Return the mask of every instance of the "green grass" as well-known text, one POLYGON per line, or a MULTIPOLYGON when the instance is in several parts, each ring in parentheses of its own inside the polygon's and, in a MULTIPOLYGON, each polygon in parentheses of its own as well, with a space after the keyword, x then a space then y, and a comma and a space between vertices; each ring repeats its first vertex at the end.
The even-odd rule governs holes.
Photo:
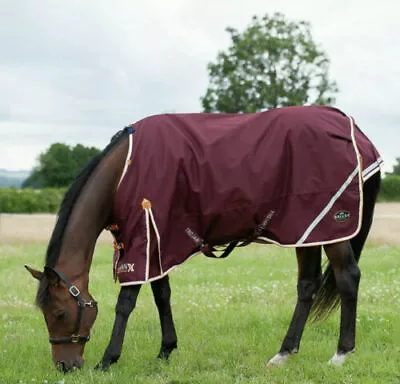
POLYGON ((150 287, 145 285, 140 293, 137 307, 130 319, 121 360, 105 373, 92 370, 100 359, 108 343, 114 318, 114 308, 119 288, 112 280, 111 262, 112 254, 111 247, 97 247, 91 274, 91 292, 99 302, 99 314, 92 337, 85 351, 86 364, 82 371, 65 375, 56 371, 52 363, 46 328, 41 313, 33 305, 37 284, 23 268, 24 263, 37 267, 43 266, 45 245, 1 245, 0 250, 0 383, 171 383, 393 383, 400 383, 400 248, 379 247, 367 248, 361 258, 362 279, 361 284, 358 317, 357 350, 340 369, 326 364, 335 351, 338 335, 338 313, 321 323, 308 324, 304 333, 300 352, 291 358, 285 367, 266 369, 266 363, 278 350, 290 320, 296 296, 296 263, 293 250, 281 249, 271 246, 253 246, 236 252, 226 260, 212 260, 200 256, 192 259, 170 274, 173 295, 172 302, 178 337, 178 350, 174 351, 168 364, 155 359, 160 343, 160 326, 150 287))

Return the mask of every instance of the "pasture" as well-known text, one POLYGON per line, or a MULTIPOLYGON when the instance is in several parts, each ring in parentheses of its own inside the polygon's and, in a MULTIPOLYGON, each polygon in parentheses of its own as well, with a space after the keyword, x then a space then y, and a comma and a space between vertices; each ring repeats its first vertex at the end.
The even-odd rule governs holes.
MULTIPOLYGON (((385 221, 384 213, 376 222, 372 238, 362 256, 360 263, 362 274, 357 321, 357 350, 340 369, 326 364, 336 349, 339 319, 338 313, 319 323, 307 324, 299 353, 291 358, 284 368, 266 368, 266 362, 278 351, 291 317, 296 297, 296 278, 297 268, 293 249, 254 245, 235 251, 227 260, 213 260, 200 256, 193 258, 170 274, 173 312, 178 335, 178 350, 173 352, 168 363, 156 360, 160 342, 160 330, 158 317, 149 286, 143 286, 135 311, 131 316, 120 361, 105 373, 94 371, 94 367, 101 358, 110 336, 114 318, 114 308, 119 288, 112 280, 111 262, 112 248, 103 241, 97 247, 91 271, 90 290, 99 303, 99 315, 94 328, 91 341, 87 344, 84 357, 86 362, 82 371, 65 375, 56 371, 52 363, 46 328, 41 313, 34 305, 37 284, 23 268, 24 263, 41 269, 47 244, 18 241, 16 229, 13 239, 6 241, 3 235, 0 240, 0 383, 181 383, 400 383, 400 256, 399 231, 393 233, 394 220, 389 218, 394 212, 391 205, 385 221)), ((389 205, 381 205, 379 209, 386 210, 389 205)))

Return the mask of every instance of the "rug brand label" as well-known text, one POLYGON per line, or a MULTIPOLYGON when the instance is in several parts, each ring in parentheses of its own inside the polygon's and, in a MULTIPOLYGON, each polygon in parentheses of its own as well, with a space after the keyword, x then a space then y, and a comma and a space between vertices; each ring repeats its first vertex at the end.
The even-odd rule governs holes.
POLYGON ((350 212, 344 210, 340 210, 334 214, 334 220, 337 222, 343 222, 347 221, 350 217, 350 212))

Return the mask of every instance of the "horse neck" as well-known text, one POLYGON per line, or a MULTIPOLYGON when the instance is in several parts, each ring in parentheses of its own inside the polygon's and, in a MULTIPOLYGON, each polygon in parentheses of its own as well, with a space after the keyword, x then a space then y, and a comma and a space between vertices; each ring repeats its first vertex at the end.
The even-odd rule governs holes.
POLYGON ((56 264, 56 268, 69 277, 71 281, 82 280, 81 285, 82 288, 87 287, 90 267, 97 238, 106 225, 112 211, 113 199, 114 193, 118 186, 125 162, 126 154, 128 150, 128 140, 123 139, 106 157, 102 159, 89 178, 75 203, 63 236, 59 259, 56 264))

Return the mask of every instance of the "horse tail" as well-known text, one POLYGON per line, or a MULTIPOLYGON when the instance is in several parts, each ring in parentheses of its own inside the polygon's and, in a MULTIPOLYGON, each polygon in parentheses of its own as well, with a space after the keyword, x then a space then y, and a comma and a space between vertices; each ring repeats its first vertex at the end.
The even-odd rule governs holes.
MULTIPOLYGON (((363 213, 361 229, 357 235, 349 241, 350 243, 357 263, 359 262, 360 256, 371 227, 373 219, 374 209, 381 182, 381 177, 380 172, 377 172, 364 183, 363 190, 363 213)), ((340 297, 337 291, 336 281, 331 264, 328 261, 320 282, 319 288, 316 293, 311 310, 311 315, 312 321, 317 321, 325 318, 338 309, 340 302, 340 297)))

